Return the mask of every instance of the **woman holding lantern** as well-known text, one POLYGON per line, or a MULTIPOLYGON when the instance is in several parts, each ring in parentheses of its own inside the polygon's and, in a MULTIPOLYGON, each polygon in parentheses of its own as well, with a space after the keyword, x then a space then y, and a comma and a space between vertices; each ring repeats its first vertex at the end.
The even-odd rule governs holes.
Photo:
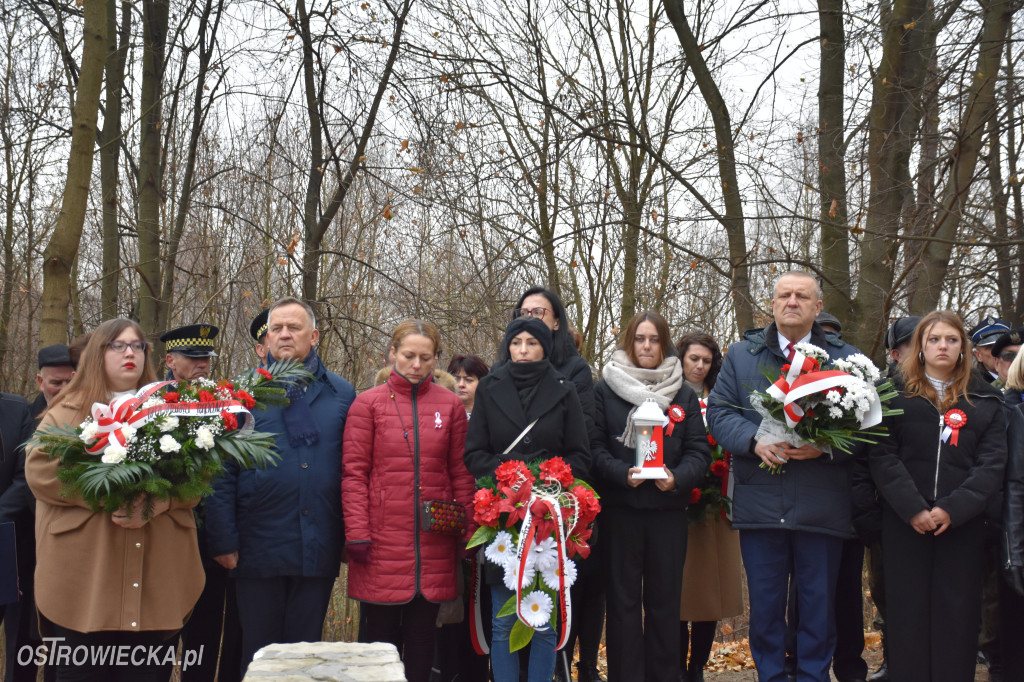
MULTIPOLYGON (((552 335, 549 327, 536 316, 519 316, 507 326, 503 342, 503 352, 510 360, 498 365, 478 383, 472 418, 469 423, 464 459, 466 466, 475 477, 493 476, 499 465, 510 460, 529 461, 559 456, 569 465, 577 478, 587 479, 590 460, 584 416, 577 393, 571 382, 556 371, 548 359, 552 350, 552 335)), ((504 584, 502 571, 492 564, 485 564, 484 576, 491 588, 493 616, 492 623, 491 661, 495 682, 519 682, 519 656, 510 647, 510 638, 516 615, 497 616, 498 612, 514 593, 504 584)), ((534 632, 530 646, 528 682, 551 682, 555 666, 556 631, 548 628, 534 632)))
MULTIPOLYGON (((680 610, 680 664, 684 669, 686 682, 703 682, 703 669, 709 659, 718 620, 743 614, 743 606, 739 533, 732 529, 723 516, 724 481, 728 475, 728 461, 718 444, 712 444, 712 462, 705 474, 702 498, 689 509, 689 524, 680 610)), ((711 335, 703 332, 691 332, 683 335, 676 343, 676 350, 681 359, 684 382, 698 394, 703 414, 707 395, 714 386, 723 358, 719 345, 711 335)))
POLYGON ((591 443, 603 510, 600 523, 607 594, 607 647, 609 682, 678 680, 681 672, 679 606, 687 535, 686 509, 693 489, 702 479, 711 457, 697 394, 685 383, 682 366, 671 343, 667 321, 657 312, 645 311, 631 319, 595 390, 594 428, 591 443), (636 417, 652 411, 656 418, 649 422, 636 417))
POLYGON ((969 341, 960 318, 950 311, 935 311, 922 318, 913 334, 911 351, 902 357, 897 387, 901 393, 890 404, 904 414, 883 418, 890 436, 869 449, 870 470, 883 502, 882 530, 887 604, 888 669, 892 679, 928 682, 973 680, 981 606, 985 511, 1001 488, 1007 457, 1006 425, 1000 393, 971 374, 969 341))

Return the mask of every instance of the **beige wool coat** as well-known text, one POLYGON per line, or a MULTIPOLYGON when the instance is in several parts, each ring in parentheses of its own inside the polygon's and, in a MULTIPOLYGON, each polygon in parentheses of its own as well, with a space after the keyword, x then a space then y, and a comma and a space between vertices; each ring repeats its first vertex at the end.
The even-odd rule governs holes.
MULTIPOLYGON (((197 543, 196 526, 192 510, 199 500, 184 503, 172 500, 171 507, 139 529, 126 529, 113 524, 109 512, 92 512, 81 499, 61 497, 56 462, 40 447, 28 451, 25 474, 36 501, 37 565, 35 575, 37 609, 48 621, 81 632, 110 631, 179 631, 195 604, 206 581, 197 543)), ((47 413, 39 428, 62 423, 76 423, 78 406, 61 403, 47 413)))
POLYGON ((680 609, 680 620, 693 622, 714 621, 743 614, 741 574, 742 567, 738 532, 731 529, 730 524, 714 513, 698 523, 691 523, 688 528, 687 548, 682 583, 682 595, 680 609))

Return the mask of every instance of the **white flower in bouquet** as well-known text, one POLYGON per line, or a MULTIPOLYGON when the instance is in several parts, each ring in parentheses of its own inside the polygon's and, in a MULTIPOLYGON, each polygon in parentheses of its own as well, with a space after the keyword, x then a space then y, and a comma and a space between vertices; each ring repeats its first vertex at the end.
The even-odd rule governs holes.
POLYGON ((126 443, 131 443, 135 441, 137 433, 137 429, 133 427, 129 426, 123 426, 121 429, 122 435, 124 436, 126 443))
POLYGON ((485 548, 485 557, 494 564, 504 567, 510 561, 514 560, 515 556, 515 548, 511 534, 506 531, 499 531, 492 542, 485 548))
POLYGON ((179 452, 182 446, 170 435, 163 435, 159 440, 159 446, 161 451, 167 453, 179 452))
POLYGON ((85 420, 80 426, 82 428, 82 432, 80 435, 80 440, 86 443, 89 443, 95 439, 98 433, 98 429, 96 423, 90 419, 85 420))
POLYGON ((158 424, 160 431, 166 433, 173 431, 179 426, 179 421, 178 417, 171 415, 166 415, 161 417, 158 424))
POLYGON ((127 454, 126 448, 115 442, 110 444, 104 449, 104 453, 101 457, 101 462, 108 464, 115 464, 124 460, 127 454))
POLYGON ((818 360, 819 364, 827 363, 829 360, 829 355, 825 350, 813 344, 807 343, 799 343, 795 345, 795 350, 803 354, 804 356, 818 360))
POLYGON ((827 402, 833 405, 837 405, 841 403, 842 398, 841 394, 836 390, 832 389, 827 392, 825 396, 827 402))
POLYGON ((852 374, 865 381, 871 383, 878 381, 880 377, 880 373, 878 369, 868 357, 862 354, 858 353, 844 359, 855 368, 850 370, 852 374))
POLYGON ((202 425, 197 428, 195 441, 197 447, 205 450, 209 450, 213 448, 215 444, 215 439, 213 434, 209 427, 202 425))
MULTIPOLYGON (((542 570, 541 575, 544 584, 551 589, 556 591, 560 589, 559 580, 559 573, 557 564, 549 570, 542 570)), ((568 558, 564 565, 564 586, 567 588, 574 584, 577 576, 577 569, 574 561, 568 558)))
POLYGON ((530 562, 540 571, 550 570, 557 567, 558 559, 558 551, 557 544, 554 538, 549 537, 539 541, 535 540, 531 550, 530 562))
POLYGON ((147 409, 159 405, 163 402, 162 399, 154 395, 152 396, 142 403, 140 410, 147 409))
POLYGON ((828 409, 829 416, 835 419, 839 419, 843 417, 843 411, 841 408, 834 406, 830 406, 828 409))
MULTIPOLYGON (((519 563, 514 557, 504 565, 504 571, 503 582, 508 589, 514 591, 517 589, 517 585, 519 568, 519 563)), ((533 566, 527 563, 523 577, 523 584, 527 585, 532 583, 536 575, 536 571, 533 566)))
POLYGON ((528 625, 534 628, 539 628, 548 625, 553 606, 553 602, 550 596, 541 590, 534 590, 523 598, 521 604, 521 611, 528 625))

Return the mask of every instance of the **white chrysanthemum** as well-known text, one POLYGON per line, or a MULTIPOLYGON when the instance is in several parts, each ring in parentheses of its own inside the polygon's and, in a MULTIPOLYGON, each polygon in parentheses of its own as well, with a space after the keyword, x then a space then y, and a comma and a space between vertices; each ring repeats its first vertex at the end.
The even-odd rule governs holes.
MULTIPOLYGON (((517 585, 519 562, 513 559, 506 563, 504 567, 504 572, 503 581, 505 585, 509 590, 516 591, 517 585)), ((523 583, 525 586, 533 583, 536 573, 535 568, 531 565, 527 564, 523 577, 524 579, 523 583)))
POLYGON ((488 560, 497 565, 503 567, 510 561, 515 559, 515 548, 512 536, 506 531, 499 531, 492 542, 485 549, 485 556, 488 560))
POLYGON ((202 425, 197 428, 195 439, 196 446, 205 450, 209 450, 213 448, 215 444, 214 436, 209 427, 202 425))
POLYGON ((533 628, 541 628, 548 625, 553 606, 553 602, 550 596, 541 590, 534 590, 528 594, 522 599, 521 606, 521 612, 527 623, 533 628))
POLYGON ((795 347, 796 351, 797 351, 808 357, 817 359, 820 363, 828 362, 829 358, 828 353, 823 349, 815 345, 808 343, 798 343, 795 347))
POLYGON ((108 445, 104 450, 101 460, 103 463, 114 464, 123 461, 127 454, 127 450, 118 443, 114 442, 108 445))
POLYGON ((171 415, 166 415, 161 417, 158 424, 160 431, 165 433, 170 432, 178 428, 180 422, 178 417, 171 415))
POLYGON ((156 396, 152 396, 140 405, 140 410, 151 408, 161 404, 162 400, 156 396))
POLYGON ((550 570, 557 566, 558 560, 558 551, 557 544, 554 538, 549 537, 543 540, 535 541, 531 549, 529 562, 536 567, 537 570, 542 571, 550 570))
POLYGON ((179 452, 182 446, 170 435, 163 435, 159 441, 159 446, 161 451, 167 453, 179 452))
POLYGON ((82 441, 87 443, 95 439, 98 433, 97 427, 94 421, 88 420, 81 423, 82 432, 79 437, 82 441))
POLYGON ((831 406, 828 410, 829 416, 835 419, 840 419, 844 414, 841 408, 835 406, 831 406))
POLYGON ((825 396, 826 400, 834 405, 839 404, 842 398, 841 394, 835 390, 829 390, 825 396))
MULTIPOLYGON (((545 585, 551 589, 556 591, 560 589, 558 568, 556 563, 556 566, 549 570, 543 570, 540 574, 545 585)), ((573 585, 577 576, 577 571, 574 560, 567 559, 564 565, 564 586, 567 588, 573 585)))

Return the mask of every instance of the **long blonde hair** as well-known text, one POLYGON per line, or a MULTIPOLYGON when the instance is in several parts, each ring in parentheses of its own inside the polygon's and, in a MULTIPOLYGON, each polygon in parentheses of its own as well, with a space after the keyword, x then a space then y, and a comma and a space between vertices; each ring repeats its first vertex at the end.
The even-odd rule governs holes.
POLYGON ((946 310, 938 310, 925 315, 915 329, 912 337, 910 351, 900 360, 900 369, 905 382, 906 391, 911 396, 920 396, 926 398, 941 410, 948 410, 962 397, 970 403, 967 393, 967 388, 971 375, 971 366, 969 361, 971 345, 961 319, 956 313, 946 310), (956 329, 961 339, 961 355, 954 369, 951 383, 944 393, 944 396, 940 404, 936 390, 926 375, 922 352, 924 335, 937 323, 944 323, 956 329))
MULTIPOLYGON (((72 379, 53 400, 47 410, 58 404, 68 404, 78 408, 78 422, 87 416, 94 402, 106 402, 110 400, 111 389, 108 385, 104 364, 105 352, 110 342, 115 340, 127 329, 133 329, 141 340, 146 340, 146 336, 142 329, 136 322, 123 318, 118 318, 101 323, 89 336, 88 341, 81 355, 77 369, 72 379)), ((150 358, 151 346, 147 343, 142 362, 143 371, 136 388, 157 380, 150 358)))

